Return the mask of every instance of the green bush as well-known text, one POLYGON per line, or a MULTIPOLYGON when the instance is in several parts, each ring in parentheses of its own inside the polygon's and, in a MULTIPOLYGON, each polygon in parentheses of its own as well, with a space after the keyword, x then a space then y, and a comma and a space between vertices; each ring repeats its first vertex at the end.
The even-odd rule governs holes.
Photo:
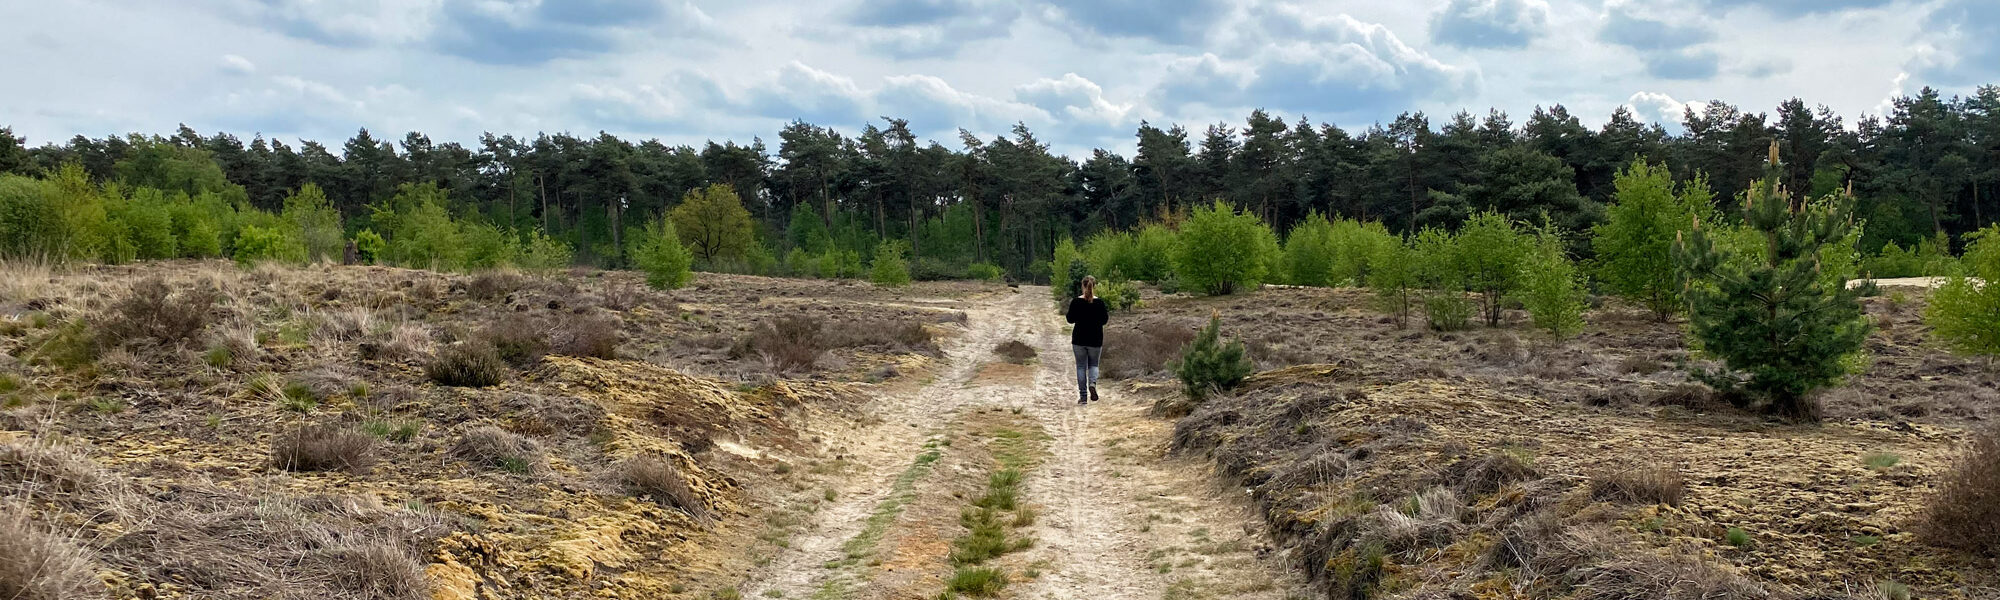
POLYGON ((1966 273, 1952 278, 1933 292, 1924 317, 1934 336, 1955 351, 1966 354, 1991 356, 2000 355, 2000 225, 1994 225, 1966 235, 1969 241, 1961 261, 1966 273))
POLYGON ((387 247, 387 242, 378 234, 371 230, 363 229, 355 235, 354 241, 359 261, 364 264, 375 264, 382 260, 387 247))
POLYGON ((274 261, 296 263, 305 262, 306 251, 298 239, 282 229, 270 228, 254 225, 247 225, 240 230, 236 238, 233 258, 240 264, 247 267, 259 262, 274 261))
POLYGON ((1949 253, 1949 239, 1946 233, 1939 231, 1929 238, 1922 239, 1912 250, 1905 250, 1893 242, 1886 244, 1877 255, 1862 260, 1862 276, 1872 278, 1894 278, 1950 275, 1953 270, 1953 260, 1949 253))
POLYGON ((784 257, 783 264, 787 273, 796 276, 812 277, 818 275, 818 265, 815 257, 803 248, 794 247, 784 257))
POLYGON ((1080 294, 1080 277, 1077 273, 1088 271, 1087 260, 1071 239, 1064 237, 1057 242, 1050 264, 1050 292, 1054 300, 1061 303, 1080 294))
POLYGON ((405 267, 439 270, 460 269, 466 255, 466 246, 459 224, 452 219, 446 208, 449 202, 447 192, 433 183, 403 184, 388 204, 373 207, 370 222, 385 233, 388 241, 386 252, 388 261, 405 267))
POLYGON ((1444 230, 1427 227, 1412 238, 1405 257, 1411 262, 1410 271, 1411 287, 1415 287, 1425 309, 1427 324, 1431 329, 1442 331, 1455 331, 1467 328, 1473 311, 1471 304, 1465 298, 1465 269, 1462 256, 1461 239, 1444 230))
POLYGON ((1169 366, 1182 384, 1184 393, 1191 399, 1198 402, 1206 399, 1209 395, 1234 388, 1253 372, 1254 366, 1248 358, 1241 342, 1221 343, 1219 335, 1220 323, 1219 316, 1212 315, 1209 324, 1181 352, 1181 356, 1169 366))
POLYGON ((1140 304, 1140 293, 1136 285, 1126 280, 1105 280, 1099 282, 1095 293, 1106 302, 1106 306, 1111 310, 1122 310, 1134 307, 1140 304))
POLYGON ((466 271, 476 271, 515 265, 519 248, 514 241, 514 236, 494 225, 485 223, 466 223, 460 225, 460 235, 464 248, 463 257, 457 267, 466 271))
POLYGON ((1392 240, 1388 242, 1370 247, 1367 262, 1373 266, 1365 279, 1368 287, 1373 292, 1378 307, 1393 317, 1398 327, 1407 327, 1416 298, 1419 262, 1412 247, 1399 240, 1392 240))
POLYGON ((1606 209, 1606 221, 1593 227, 1591 243, 1596 256, 1595 273, 1610 292, 1650 309, 1662 320, 1682 311, 1681 282, 1675 270, 1671 249, 1677 235, 1698 220, 1711 220, 1711 197, 1706 180, 1699 177, 1682 184, 1677 191, 1666 165, 1654 166, 1637 159, 1616 176, 1614 200, 1606 209))
POLYGON ((870 281, 879 286, 897 287, 909 285, 911 277, 906 259, 904 257, 904 243, 900 240, 887 240, 877 246, 870 270, 870 281))
POLYGON ((1175 275, 1182 287, 1209 295, 1226 295, 1255 288, 1271 275, 1280 254, 1274 234, 1255 214, 1239 211, 1219 200, 1209 207, 1197 207, 1182 226, 1174 257, 1175 275))
POLYGON ((648 285, 656 289, 679 289, 692 280, 693 253, 681 243, 673 222, 663 217, 648 222, 640 235, 629 237, 631 247, 628 252, 634 263, 645 273, 648 285))
POLYGON ((1005 276, 1005 270, 998 266, 990 263, 974 263, 968 269, 968 276, 973 279, 996 282, 1002 281, 1005 276))
POLYGON ((1329 285, 1371 285, 1370 276, 1374 271, 1384 268, 1394 269, 1399 267, 1387 264, 1382 259, 1404 243, 1400 237, 1390 234, 1381 223, 1363 223, 1348 219, 1332 222, 1333 256, 1333 270, 1329 277, 1329 285))
POLYGON ((1130 274, 1140 272, 1146 268, 1141 256, 1138 254, 1135 234, 1131 232, 1119 232, 1106 230, 1091 236, 1081 250, 1085 262, 1098 273, 1111 273, 1130 274))
POLYGON ((564 269, 572 264, 573 254, 568 244, 550 237, 540 231, 530 231, 521 248, 518 259, 519 267, 530 272, 548 273, 564 269))
POLYGON ((330 204, 323 191, 318 185, 308 182, 285 198, 281 215, 298 237, 305 253, 305 261, 312 262, 341 259, 344 254, 345 239, 339 212, 330 204))
POLYGON ((1549 331, 1551 335, 1559 339, 1570 337, 1581 331, 1584 325, 1583 314, 1587 306, 1583 282, 1575 264, 1566 254, 1565 244, 1552 225, 1545 222, 1534 237, 1534 248, 1522 265, 1521 284, 1518 295, 1536 327, 1549 331))
POLYGON ((1504 299, 1521 287, 1522 263, 1533 251, 1533 240, 1521 232, 1509 218, 1497 212, 1488 211, 1475 214, 1461 228, 1456 237, 1458 266, 1465 285, 1479 296, 1482 313, 1489 327, 1498 326, 1502 315, 1504 299))
POLYGON ((125 199, 112 196, 107 203, 107 214, 122 238, 113 243, 129 248, 130 254, 120 258, 148 260, 175 258, 179 256, 173 221, 171 206, 164 193, 150 188, 143 188, 135 191, 131 198, 125 199))
POLYGON ((1694 227, 1673 250, 1682 275, 1689 307, 1689 332, 1703 352, 1722 361, 1722 369, 1697 371, 1695 376, 1726 393, 1741 389, 1748 394, 1724 393, 1741 406, 1760 399, 1767 411, 1793 418, 1817 419, 1817 407, 1809 401, 1810 392, 1842 381, 1869 333, 1869 323, 1858 301, 1858 292, 1827 276, 1827 257, 1842 254, 1828 247, 1852 243, 1855 227, 1850 215, 1851 198, 1837 197, 1797 205, 1776 182, 1779 176, 1775 142, 1765 179, 1752 186, 1744 201, 1742 230, 1763 240, 1762 250, 1734 250, 1710 237, 1709 228, 1694 227))
POLYGON ((835 248, 830 248, 816 259, 817 270, 820 277, 826 279, 851 279, 860 277, 863 270, 859 253, 849 250, 843 250, 835 248))
POLYGON ((1157 284, 1172 277, 1174 269, 1173 259, 1178 240, 1178 233, 1162 224, 1152 223, 1141 227, 1135 234, 1131 252, 1138 257, 1134 262, 1138 265, 1137 270, 1123 272, 1128 277, 1157 284))
POLYGON ((1284 242, 1283 267, 1286 283, 1305 286, 1328 287, 1335 283, 1334 279, 1338 248, 1333 224, 1316 212, 1311 213, 1288 233, 1284 242))

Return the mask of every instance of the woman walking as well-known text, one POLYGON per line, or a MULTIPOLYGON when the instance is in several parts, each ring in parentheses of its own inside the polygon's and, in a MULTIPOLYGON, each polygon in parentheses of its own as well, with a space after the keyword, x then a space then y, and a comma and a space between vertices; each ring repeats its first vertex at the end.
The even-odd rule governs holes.
POLYGON ((1065 312, 1066 321, 1073 324, 1072 337, 1073 351, 1076 364, 1080 405, 1099 400, 1095 385, 1098 375, 1103 343, 1103 327, 1108 321, 1108 308, 1105 302, 1094 295, 1096 280, 1093 276, 1085 276, 1081 282, 1081 295, 1071 300, 1065 312))

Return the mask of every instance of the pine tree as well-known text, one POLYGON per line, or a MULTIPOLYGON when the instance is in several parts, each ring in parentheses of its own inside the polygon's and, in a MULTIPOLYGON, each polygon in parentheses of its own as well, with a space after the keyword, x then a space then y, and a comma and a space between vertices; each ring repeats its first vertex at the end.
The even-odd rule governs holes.
POLYGON ((1223 344, 1219 337, 1220 322, 1219 315, 1212 314, 1209 324, 1183 349, 1179 358, 1170 366, 1182 383, 1184 393, 1192 400, 1200 402, 1213 393, 1229 390, 1242 382, 1255 368, 1247 357, 1244 345, 1239 340, 1223 344))
POLYGON ((1860 351, 1870 329, 1858 301, 1859 292, 1821 276, 1822 249, 1852 239, 1851 197, 1842 195, 1829 202, 1797 202, 1778 183, 1782 172, 1776 143, 1772 144, 1764 178, 1747 191, 1742 209, 1745 227, 1762 237, 1764 247, 1748 260, 1732 260, 1731 251, 1718 246, 1699 221, 1676 242, 1674 252, 1688 303, 1690 334, 1705 352, 1721 361, 1723 369, 1696 371, 1695 375, 1742 406, 1761 400, 1764 410, 1790 418, 1816 419, 1818 406, 1808 399, 1814 390, 1837 384, 1849 370, 1850 359, 1860 351))

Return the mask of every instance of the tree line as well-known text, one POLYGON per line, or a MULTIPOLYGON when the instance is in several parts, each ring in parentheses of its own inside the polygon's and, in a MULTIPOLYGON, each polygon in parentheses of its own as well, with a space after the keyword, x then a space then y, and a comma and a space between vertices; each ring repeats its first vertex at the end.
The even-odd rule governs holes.
POLYGON ((1948 241, 1992 222, 2000 180, 2000 89, 1989 85, 1966 97, 1947 98, 1930 89, 1896 100, 1888 116, 1863 116, 1849 125, 1829 109, 1790 99, 1771 113, 1751 112, 1720 101, 1684 113, 1679 134, 1642 122, 1622 107, 1595 130, 1560 105, 1537 109, 1518 126, 1505 112, 1458 113, 1436 125, 1420 111, 1357 130, 1254 110, 1242 124, 1216 123, 1199 131, 1141 123, 1133 157, 1102 149, 1077 158, 1057 155, 1025 125, 988 140, 964 131, 951 144, 919 140, 905 120, 889 118, 852 135, 801 121, 779 130, 774 151, 763 139, 687 145, 546 133, 531 138, 485 134, 476 143, 436 142, 416 131, 392 142, 363 129, 338 147, 218 133, 204 135, 184 126, 170 136, 123 135, 33 145, 0 128, 0 172, 52 180, 67 163, 77 165, 84 181, 212 199, 241 213, 285 211, 285 201, 314 184, 350 237, 364 230, 390 238, 372 219, 412 186, 435 186, 429 199, 480 237, 497 231, 523 246, 538 234, 572 249, 571 261, 606 267, 634 266, 630 238, 691 193, 726 184, 749 216, 751 244, 730 244, 698 260, 704 269, 812 271, 789 266, 795 250, 832 264, 826 271, 852 273, 888 240, 901 240, 917 278, 959 277, 996 267, 1015 278, 1042 280, 1057 241, 1133 227, 1225 198, 1282 231, 1317 214, 1378 223, 1396 233, 1454 227, 1482 209, 1579 232, 1603 221, 1618 171, 1639 157, 1667 163, 1676 183, 1705 178, 1725 213, 1761 174, 1763 148, 1776 141, 1787 157, 1778 185, 1811 197, 1849 189, 1858 200, 1854 215, 1868 223, 1860 243, 1865 251, 1908 252, 1943 233, 1948 241))

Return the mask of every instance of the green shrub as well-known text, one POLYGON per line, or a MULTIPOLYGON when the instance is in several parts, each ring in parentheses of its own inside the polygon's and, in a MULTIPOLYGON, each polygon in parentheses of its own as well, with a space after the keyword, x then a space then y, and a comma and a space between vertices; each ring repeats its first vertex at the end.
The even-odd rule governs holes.
POLYGON ((1394 269, 1400 267, 1383 261, 1385 255, 1392 252, 1404 243, 1400 237, 1390 234, 1381 223, 1363 223, 1348 219, 1332 222, 1333 258, 1333 268, 1329 278, 1329 285, 1371 285, 1371 273, 1381 269, 1394 269))
POLYGON ((267 228, 254 225, 247 225, 241 229, 236 237, 233 258, 240 264, 247 267, 260 262, 273 261, 297 263, 305 260, 305 250, 296 237, 281 229, 267 228))
POLYGON ((1219 335, 1220 317, 1212 314, 1209 324, 1181 351, 1181 355, 1170 367, 1182 384, 1184 393, 1192 400, 1203 401, 1211 394, 1232 389, 1250 375, 1254 368, 1241 342, 1221 343, 1219 335))
POLYGON ((1140 304, 1140 292, 1136 285, 1129 281, 1121 280, 1100 281, 1095 291, 1097 295, 1105 301, 1108 309, 1113 310, 1122 310, 1135 307, 1140 304))
POLYGON ((681 243, 704 264, 714 264, 738 261, 756 244, 753 219, 732 186, 727 184, 712 184, 706 187, 688 191, 666 216, 672 223, 681 243))
POLYGON ((308 182, 285 198, 281 215, 300 241, 304 254, 303 261, 310 262, 342 259, 345 241, 339 212, 330 204, 323 191, 318 185, 308 182))
POLYGON ((1338 248, 1333 224, 1315 211, 1311 213, 1287 234, 1284 244, 1283 267, 1286 282, 1295 285, 1327 287, 1335 283, 1338 248))
POLYGON ((568 244, 550 237, 538 230, 529 232, 521 247, 518 259, 518 266, 527 271, 546 274, 563 269, 571 265, 573 260, 573 252, 568 244))
POLYGON ((1172 277, 1174 269, 1173 259, 1178 242, 1178 233, 1162 224, 1150 223, 1139 229, 1135 234, 1131 252, 1138 257, 1134 262, 1139 265, 1137 270, 1124 272, 1125 276, 1157 284, 1172 277))
POLYGON ((2000 355, 2000 224, 1967 234, 1969 241, 1961 261, 1966 274, 1953 277, 1933 292, 1925 314, 1925 323, 1931 327, 1933 335, 1954 351, 1965 354, 1991 356, 2000 355))
POLYGON ((1005 270, 998 266, 990 263, 974 263, 968 269, 967 273, 970 278, 984 281, 999 282, 1003 280, 1005 276, 1005 270))
POLYGON ((855 251, 830 248, 818 257, 816 262, 820 277, 827 279, 847 279, 858 278, 863 271, 860 255, 855 251))
POLYGON ((788 273, 797 276, 811 277, 818 275, 818 265, 815 257, 803 248, 794 247, 786 255, 783 262, 785 268, 788 273))
POLYGON ((1182 287, 1209 295, 1225 295, 1254 288, 1270 276, 1280 255, 1274 234, 1255 214, 1239 211, 1219 200, 1209 207, 1197 207, 1182 226, 1174 256, 1175 275, 1182 287))
POLYGON ((1404 256, 1410 263, 1411 287, 1418 289, 1417 294, 1425 308, 1427 325, 1434 330, 1453 331, 1468 328, 1472 310, 1470 303, 1465 300, 1464 293, 1466 277, 1459 238, 1444 230, 1427 227, 1412 238, 1404 256))
POLYGON ((467 249, 459 224, 452 219, 446 207, 450 204, 449 194, 435 183, 427 182, 422 184, 406 183, 399 186, 398 191, 386 204, 372 206, 371 223, 387 237, 386 257, 389 261, 406 267, 441 270, 461 268, 467 249))
POLYGON ((1080 294, 1080 277, 1076 274, 1080 271, 1088 273, 1086 259, 1070 238, 1064 237, 1057 242, 1050 264, 1050 293, 1059 304, 1080 294))
POLYGON ((628 252, 634 263, 645 273, 648 285, 656 289, 679 289, 692 280, 693 254, 680 241, 680 237, 671 221, 663 217, 648 222, 641 234, 630 238, 632 246, 628 252))
POLYGON ((1674 249, 1675 260, 1686 282, 1690 334, 1705 353, 1722 361, 1722 369, 1696 371, 1697 377, 1726 393, 1740 388, 1748 394, 1724 393, 1742 406, 1761 399, 1767 411, 1793 418, 1816 419, 1818 407, 1809 401, 1810 392, 1840 382, 1849 371, 1871 328, 1854 291, 1839 280, 1826 277, 1829 246, 1851 243, 1855 229, 1850 213, 1851 199, 1843 197, 1796 205, 1776 182, 1779 176, 1775 142, 1765 179, 1752 186, 1743 203, 1744 231, 1764 240, 1763 251, 1731 250, 1710 236, 1708 228, 1694 227, 1674 249))
POLYGON ((513 265, 517 258, 518 249, 511 234, 491 224, 481 223, 467 223, 460 226, 460 237, 464 246, 463 258, 456 267, 466 271, 475 271, 513 265))
POLYGON ((1499 325, 1504 305, 1502 300, 1521 288, 1522 264, 1533 252, 1534 241, 1518 229, 1510 219, 1497 212, 1488 211, 1475 214, 1461 228, 1456 237, 1457 263, 1464 284, 1480 298, 1481 311, 1489 327, 1499 325))
POLYGON ((878 286, 897 287, 909 285, 911 279, 907 262, 904 256, 906 243, 899 240, 887 240, 877 246, 870 270, 870 280, 878 286))
POLYGON ((1606 208, 1606 221, 1593 227, 1591 241, 1596 257, 1595 274, 1612 293, 1648 308, 1663 320, 1682 310, 1681 281, 1675 270, 1671 250, 1676 236, 1698 219, 1710 220, 1710 193, 1705 179, 1697 178, 1685 183, 1676 191, 1671 174, 1665 166, 1653 166, 1641 159, 1634 162, 1619 173, 1614 181, 1614 201, 1606 208))
POLYGON ((1419 261, 1415 257, 1413 248, 1399 240, 1391 240, 1387 243, 1371 246, 1368 262, 1374 266, 1365 281, 1372 292, 1379 308, 1392 316, 1398 327, 1407 327, 1416 297, 1419 261))
POLYGON ((356 248, 358 260, 364 264, 375 264, 384 259, 387 243, 378 233, 365 229, 358 232, 353 240, 356 248))
POLYGON ((107 203, 107 212, 120 236, 113 244, 129 248, 129 254, 120 258, 146 260, 175 258, 179 255, 170 206, 163 192, 149 188, 137 189, 129 200, 112 196, 107 203))
POLYGON ((1553 227, 1545 222, 1535 235, 1533 251, 1522 264, 1520 299, 1535 325, 1559 339, 1571 337, 1583 329, 1583 315, 1587 305, 1582 279, 1575 265, 1566 254, 1565 245, 1553 227))

